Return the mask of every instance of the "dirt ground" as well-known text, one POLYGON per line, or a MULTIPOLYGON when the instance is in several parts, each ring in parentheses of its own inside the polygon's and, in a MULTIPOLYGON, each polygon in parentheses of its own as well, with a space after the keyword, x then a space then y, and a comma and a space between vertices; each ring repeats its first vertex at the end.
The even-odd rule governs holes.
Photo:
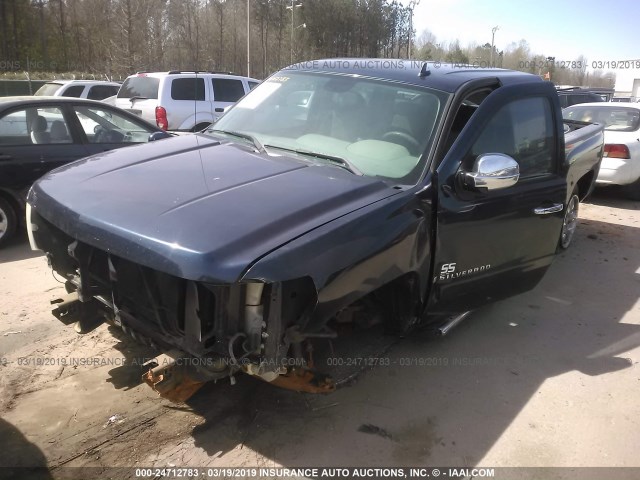
POLYGON ((157 466, 243 466, 248 467, 436 465, 462 467, 640 467, 640 368, 640 204, 604 192, 593 197, 581 207, 579 231, 571 250, 560 255, 536 290, 476 311, 446 337, 436 339, 421 333, 394 342, 383 356, 389 364, 361 372, 355 381, 332 394, 316 396, 281 390, 243 375, 233 386, 227 381, 207 385, 184 405, 173 405, 139 382, 143 360, 158 354, 105 325, 82 337, 53 318, 49 301, 64 293, 64 288, 50 272, 43 257, 30 251, 24 237, 0 252, 0 466, 47 466, 47 478, 65 477, 70 467, 157 466))

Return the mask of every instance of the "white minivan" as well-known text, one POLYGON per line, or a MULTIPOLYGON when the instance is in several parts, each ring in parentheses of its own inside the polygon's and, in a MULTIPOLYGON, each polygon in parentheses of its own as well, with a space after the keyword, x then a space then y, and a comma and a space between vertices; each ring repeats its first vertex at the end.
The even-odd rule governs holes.
POLYGON ((188 131, 199 131, 216 121, 228 106, 232 105, 258 84, 259 80, 227 73, 170 71, 168 72, 142 72, 129 76, 124 82, 117 95, 115 105, 135 114, 165 130, 188 131))

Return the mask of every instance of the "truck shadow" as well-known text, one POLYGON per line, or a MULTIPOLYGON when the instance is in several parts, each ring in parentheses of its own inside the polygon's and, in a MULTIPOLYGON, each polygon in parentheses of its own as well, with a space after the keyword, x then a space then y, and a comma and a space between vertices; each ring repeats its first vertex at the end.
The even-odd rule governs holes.
POLYGON ((624 190, 613 185, 612 187, 598 188, 586 199, 586 203, 609 207, 619 208, 631 210, 640 210, 640 201, 629 199, 624 190))
POLYGON ((26 232, 20 232, 11 239, 9 239, 8 244, 0 249, 0 264, 13 262, 45 255, 39 251, 34 251, 30 249, 26 232))
POLYGON ((14 426, 0 417, 0 478, 17 478, 29 480, 47 480, 53 478, 47 466, 47 461, 42 451, 35 445, 25 438, 25 436, 14 426))
POLYGON ((226 382, 207 385, 187 403, 205 421, 191 431, 195 446, 203 449, 210 458, 210 465, 229 466, 229 460, 245 455, 244 465, 256 465, 256 452, 266 458, 261 465, 306 466, 444 465, 477 466, 515 421, 519 434, 506 437, 514 441, 503 448, 506 465, 530 465, 532 448, 539 453, 536 461, 556 466, 557 458, 547 457, 546 441, 556 434, 572 438, 572 431, 564 432, 563 416, 576 416, 575 402, 599 401, 605 406, 610 394, 597 389, 591 377, 623 374, 633 363, 624 354, 640 345, 640 325, 621 322, 637 302, 640 282, 640 251, 637 246, 640 229, 590 220, 581 224, 573 246, 557 258, 546 276, 535 290, 477 311, 445 338, 435 339, 420 332, 395 344, 382 358, 381 365, 361 374, 356 383, 328 395, 308 395, 281 390, 253 378, 239 377, 235 387, 226 382), (224 455, 234 448, 234 458, 224 455), (548 383, 555 384, 550 395, 548 383))
POLYGON ((109 377, 106 381, 112 384, 114 388, 119 389, 129 390, 136 387, 142 383, 142 375, 149 369, 143 365, 162 352, 147 345, 139 343, 116 326, 108 326, 109 333, 119 341, 113 348, 121 353, 125 363, 108 371, 109 377))

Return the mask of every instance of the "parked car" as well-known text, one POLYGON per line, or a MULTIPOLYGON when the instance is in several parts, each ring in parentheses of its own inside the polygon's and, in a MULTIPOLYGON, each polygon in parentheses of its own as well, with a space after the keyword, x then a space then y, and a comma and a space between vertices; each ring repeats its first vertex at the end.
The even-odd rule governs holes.
POLYGON ((605 139, 604 156, 597 180, 597 186, 617 185, 622 187, 629 198, 640 200, 640 105, 632 103, 627 104, 623 103, 609 102, 605 103, 589 103, 571 107, 562 112, 565 119, 586 121, 599 123, 605 126, 604 141, 605 139))
POLYGON ((93 100, 102 100, 106 98, 117 94, 121 84, 115 82, 84 80, 58 80, 46 83, 35 92, 34 96, 57 96, 81 98, 85 98, 93 100))
POLYGON ((299 366, 310 342, 337 336, 337 326, 360 316, 369 319, 382 318, 389 331, 406 332, 420 324, 435 322, 445 333, 472 309, 532 289, 546 272, 558 247, 568 247, 576 227, 578 204, 593 188, 603 149, 603 126, 570 121, 565 135, 556 88, 534 75, 498 69, 461 69, 457 66, 363 69, 360 65, 378 64, 355 58, 312 62, 309 68, 284 69, 269 78, 234 106, 205 134, 188 135, 112 153, 109 163, 88 159, 59 169, 38 181, 30 191, 28 217, 32 247, 46 252, 52 268, 66 279, 69 296, 61 298, 55 315, 84 334, 107 319, 136 338, 171 351, 144 379, 166 397, 182 401, 198 381, 221 378, 241 371, 285 387, 306 391, 330 391, 334 386, 329 378, 299 366))
POLYGON ((577 104, 593 102, 604 102, 605 100, 602 94, 596 93, 575 88, 571 88, 567 89, 558 89, 557 91, 561 107, 564 108, 577 104))
POLYGON ((225 107, 232 105, 260 82, 251 78, 226 73, 170 71, 171 72, 140 72, 127 78, 118 92, 115 105, 135 114, 165 130, 200 131, 218 119, 224 112, 225 107))
POLYGON ((24 215, 24 206, 28 190, 34 181, 47 172, 57 167, 92 154, 104 155, 105 151, 148 141, 151 133, 162 132, 159 136, 167 136, 161 130, 131 114, 98 102, 73 98, 28 96, 24 97, 0 97, 0 247, 10 239, 24 215))

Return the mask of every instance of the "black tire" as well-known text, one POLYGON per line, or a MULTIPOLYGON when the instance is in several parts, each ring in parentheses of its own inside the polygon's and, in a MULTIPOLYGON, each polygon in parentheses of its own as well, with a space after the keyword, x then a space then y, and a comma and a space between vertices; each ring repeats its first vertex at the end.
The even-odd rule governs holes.
POLYGON ((562 251, 569 248, 575 235, 575 231, 578 223, 579 203, 580 203, 577 190, 574 190, 568 202, 564 212, 562 229, 561 230, 558 246, 558 250, 562 251))
POLYGON ((11 239, 15 232, 17 227, 17 216, 15 211, 11 204, 1 197, 0 198, 0 248, 2 247, 11 239))

